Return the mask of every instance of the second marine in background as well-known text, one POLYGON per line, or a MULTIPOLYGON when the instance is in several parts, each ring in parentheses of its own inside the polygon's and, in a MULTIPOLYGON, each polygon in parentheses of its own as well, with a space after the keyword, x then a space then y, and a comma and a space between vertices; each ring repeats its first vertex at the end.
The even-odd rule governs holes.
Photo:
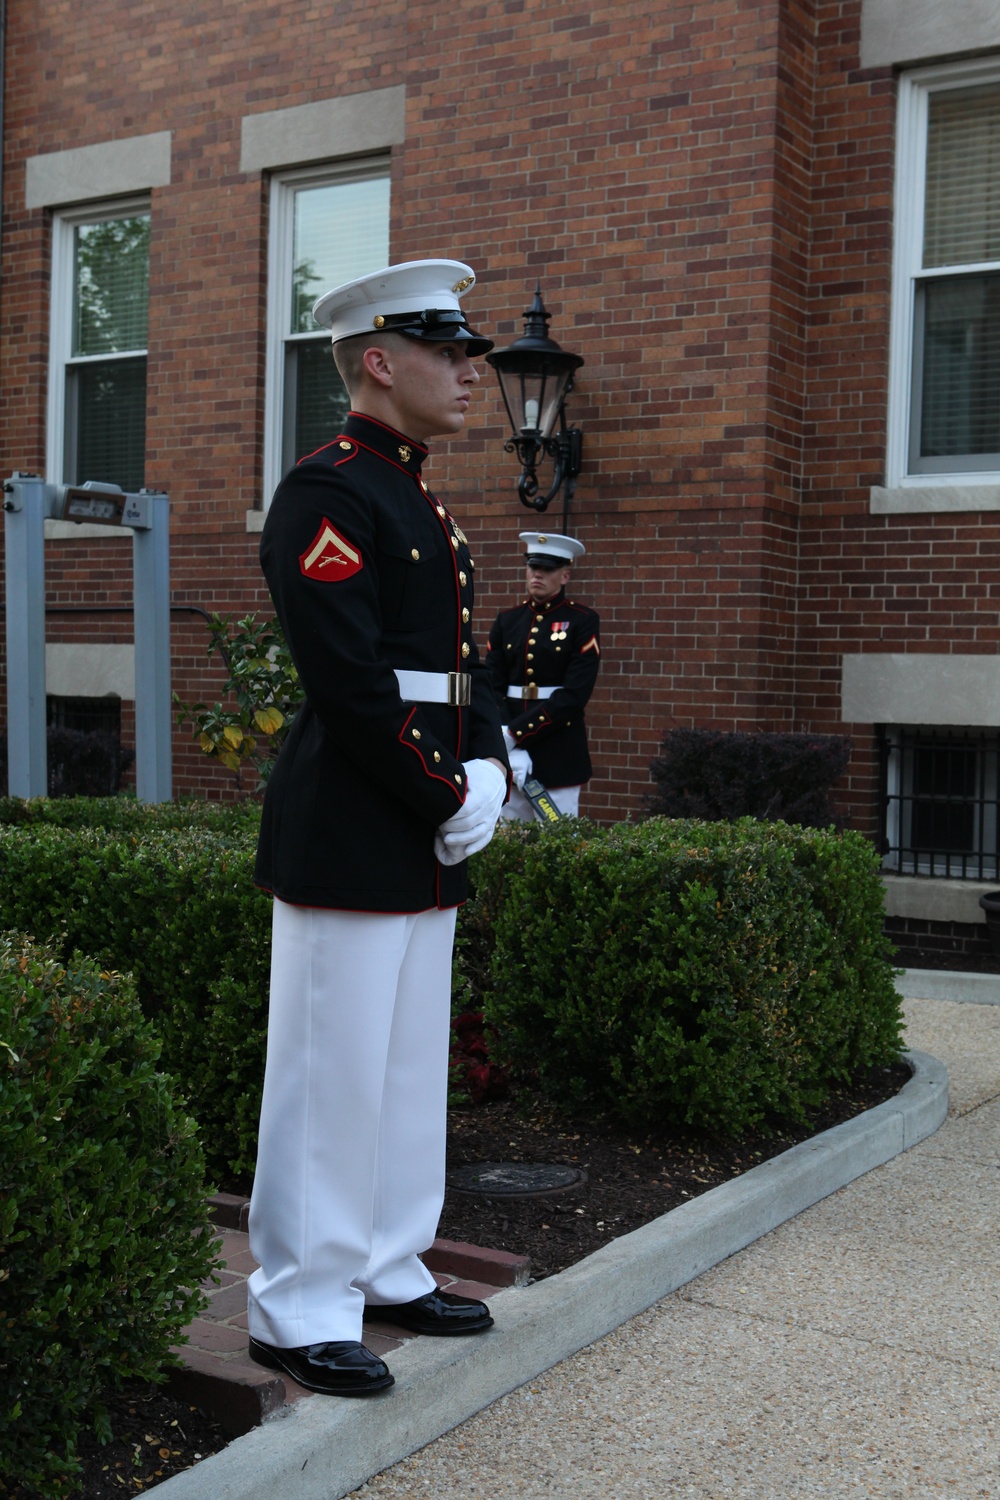
POLYGON ((584 545, 574 538, 551 533, 521 532, 520 539, 525 546, 526 600, 516 607, 499 613, 491 628, 486 659, 505 730, 516 785, 501 815, 506 820, 535 818, 533 806, 521 789, 528 774, 541 783, 563 815, 577 816, 581 786, 593 775, 583 711, 596 683, 600 659, 600 620, 597 611, 567 596, 573 562, 585 553, 584 545))

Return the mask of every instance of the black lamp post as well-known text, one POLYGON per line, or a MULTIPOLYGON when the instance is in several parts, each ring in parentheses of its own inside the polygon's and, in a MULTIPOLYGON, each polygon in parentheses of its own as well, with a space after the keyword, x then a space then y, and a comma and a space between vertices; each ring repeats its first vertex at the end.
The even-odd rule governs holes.
POLYGON ((584 363, 583 357, 566 351, 547 334, 550 317, 543 303, 538 285, 530 308, 524 312, 525 333, 506 349, 494 349, 485 358, 496 369, 507 414, 514 434, 505 444, 505 451, 516 452, 523 470, 517 487, 520 500, 527 506, 543 513, 565 482, 564 525, 581 463, 582 432, 575 427, 566 427, 563 403, 573 387, 575 371, 584 363), (546 455, 553 460, 554 470, 551 487, 542 495, 536 470, 546 455))

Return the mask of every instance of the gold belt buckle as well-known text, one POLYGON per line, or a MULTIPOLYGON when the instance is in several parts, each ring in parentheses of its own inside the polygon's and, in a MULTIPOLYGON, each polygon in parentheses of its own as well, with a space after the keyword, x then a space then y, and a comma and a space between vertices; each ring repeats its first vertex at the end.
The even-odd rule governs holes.
POLYGON ((448 705, 464 707, 471 705, 471 674, 460 672, 448 672, 448 705))
POLYGON ((538 686, 534 683, 525 685, 523 692, 523 696, 525 700, 535 700, 538 696, 538 686))

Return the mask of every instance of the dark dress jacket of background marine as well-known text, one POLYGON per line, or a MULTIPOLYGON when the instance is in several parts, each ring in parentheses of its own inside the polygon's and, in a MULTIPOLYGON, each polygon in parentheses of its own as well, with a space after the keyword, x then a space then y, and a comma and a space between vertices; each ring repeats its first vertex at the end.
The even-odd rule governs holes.
POLYGON ((434 831, 462 806, 467 791, 463 761, 494 756, 506 766, 506 754, 493 692, 472 635, 473 564, 464 535, 419 476, 428 449, 373 419, 351 413, 342 434, 300 463, 279 483, 260 539, 261 566, 305 694, 266 788, 255 872, 255 882, 288 903, 334 909, 405 913, 458 905, 466 896, 466 863, 440 866, 433 849, 434 831), (471 673, 471 705, 463 708, 402 700, 394 669, 471 673))
POLYGON ((547 789, 583 784, 592 773, 583 711, 594 687, 600 662, 599 615, 591 608, 566 598, 564 589, 552 600, 538 606, 532 600, 499 614, 490 631, 487 664, 501 715, 512 736, 531 756, 533 773, 547 789), (507 698, 507 685, 559 688, 548 699, 507 698))

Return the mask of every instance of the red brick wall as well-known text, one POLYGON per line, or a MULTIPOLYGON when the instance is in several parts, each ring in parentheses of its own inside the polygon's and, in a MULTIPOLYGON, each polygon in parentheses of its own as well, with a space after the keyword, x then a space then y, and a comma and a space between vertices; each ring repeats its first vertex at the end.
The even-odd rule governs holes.
MULTIPOLYGON (((602 818, 636 813, 649 786, 648 763, 670 725, 839 730, 840 654, 863 649, 994 650, 995 532, 988 519, 870 517, 867 494, 884 467, 894 116, 892 76, 858 71, 860 0, 705 0, 696 4, 492 0, 464 10, 435 0, 345 1, 319 10, 262 0, 204 6, 38 0, 9 14, 2 325, 5 411, 0 468, 43 467, 49 216, 24 210, 24 159, 38 153, 160 130, 173 132, 173 183, 153 192, 147 482, 171 493, 174 602, 232 613, 264 605, 245 517, 260 489, 267 214, 266 182, 238 170, 242 115, 405 83, 407 142, 392 153, 392 258, 468 258, 481 277, 468 305, 476 323, 509 342, 539 277, 557 340, 586 357, 567 415, 584 429, 584 463, 569 525, 589 546, 573 587, 602 610, 604 662, 590 717, 597 775, 582 806, 602 818)), ((447 496, 476 547, 480 629, 521 590, 517 532, 537 522, 516 500, 516 462, 501 449, 506 427, 493 377, 486 368, 467 435, 436 447, 427 480, 447 496)), ((105 553, 76 542, 49 549, 51 598, 125 598, 128 580, 105 573, 105 553)), ((219 676, 194 617, 175 617, 174 687, 187 699, 217 695, 219 676)), ((852 726, 859 746, 843 803, 857 822, 874 826, 874 762, 870 726, 852 726)), ((176 784, 215 793, 229 781, 178 736, 176 784)), ((562 524, 559 500, 544 524, 562 524)))

